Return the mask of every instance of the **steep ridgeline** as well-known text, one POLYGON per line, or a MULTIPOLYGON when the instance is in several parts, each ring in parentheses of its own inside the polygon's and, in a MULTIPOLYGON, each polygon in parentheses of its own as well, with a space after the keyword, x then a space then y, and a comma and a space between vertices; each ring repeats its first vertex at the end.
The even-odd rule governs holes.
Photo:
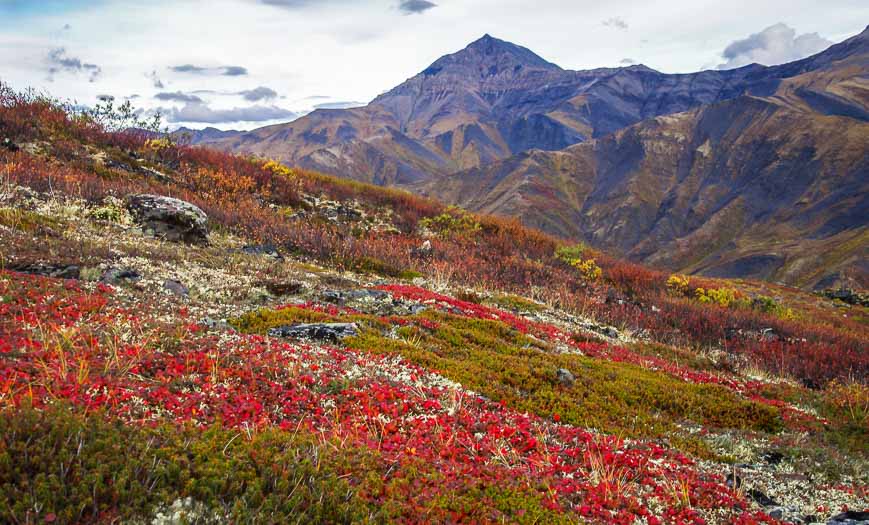
POLYGON ((869 96, 867 32, 809 59, 769 69, 790 77, 767 88, 767 96, 745 95, 677 114, 650 119, 607 136, 556 152, 536 150, 434 181, 423 191, 476 210, 521 217, 525 223, 569 237, 580 238, 637 260, 677 270, 715 276, 737 276, 779 280, 803 286, 828 285, 842 274, 865 284, 869 278, 869 96))
POLYGON ((531 149, 556 150, 619 130, 647 118, 684 111, 701 105, 738 96, 747 91, 766 94, 774 90, 780 78, 790 71, 753 65, 734 70, 674 75, 664 74, 641 65, 570 72, 548 62, 527 49, 486 35, 461 51, 441 58, 417 75, 361 108, 318 110, 291 123, 270 126, 249 132, 224 135, 206 134, 194 137, 195 141, 238 152, 256 153, 316 170, 380 184, 405 185, 430 178, 432 174, 445 174, 483 165, 531 149))
POLYGON ((317 111, 295 121, 246 133, 202 134, 195 141, 221 149, 272 157, 289 164, 369 182, 403 187, 478 210, 516 216, 547 231, 581 239, 649 263, 715 275, 762 277, 809 285, 845 269, 859 280, 866 280, 865 252, 867 147, 867 71, 867 31, 808 59, 773 67, 753 65, 733 70, 670 75, 642 66, 576 71, 564 70, 524 48, 486 35, 459 52, 441 58, 417 75, 361 108, 317 111))

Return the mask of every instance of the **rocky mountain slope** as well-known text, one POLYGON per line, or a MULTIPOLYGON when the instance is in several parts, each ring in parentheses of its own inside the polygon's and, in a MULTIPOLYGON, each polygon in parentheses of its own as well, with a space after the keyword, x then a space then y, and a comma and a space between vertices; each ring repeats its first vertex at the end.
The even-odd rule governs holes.
POLYGON ((781 80, 830 61, 842 50, 832 49, 822 57, 782 67, 767 68, 757 65, 726 71, 711 70, 692 74, 663 74, 642 65, 571 72, 544 60, 527 49, 486 35, 460 51, 440 58, 419 74, 372 101, 367 107, 344 110, 318 110, 289 124, 275 125, 250 132, 224 134, 204 133, 194 137, 194 141, 239 152, 254 153, 296 165, 359 180, 384 184, 406 184, 440 174, 478 166, 530 149, 556 150, 607 134, 652 117, 675 113, 747 93, 763 95, 773 92, 781 80))
POLYGON ((472 209, 515 217, 551 233, 583 240, 637 260, 684 272, 772 279, 803 286, 826 285, 845 278, 867 286, 866 197, 869 46, 867 31, 810 58, 775 67, 753 65, 734 70, 668 75, 641 66, 568 72, 521 47, 487 36, 444 58, 362 108, 318 111, 293 122, 244 133, 196 136, 196 142, 221 149, 276 158, 282 162, 381 185, 400 186, 472 209))
POLYGON ((866 32, 814 58, 780 67, 792 75, 765 96, 745 95, 685 112, 645 121, 611 135, 556 152, 536 150, 433 181, 424 192, 481 212, 520 216, 525 223, 568 237, 578 238, 637 260, 686 272, 715 276, 747 276, 805 286, 828 285, 843 274, 865 285, 869 280, 869 176, 869 43, 866 32))

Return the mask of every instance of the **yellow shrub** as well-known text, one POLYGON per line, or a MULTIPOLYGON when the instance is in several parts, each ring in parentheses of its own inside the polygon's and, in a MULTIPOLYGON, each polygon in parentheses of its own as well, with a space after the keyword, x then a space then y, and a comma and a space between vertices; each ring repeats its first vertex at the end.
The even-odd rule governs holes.
POLYGON ((684 296, 688 295, 690 290, 688 277, 683 275, 671 275, 666 282, 666 286, 670 294, 676 296, 684 296))
POLYGON ((165 137, 160 138, 156 138, 147 140, 144 145, 145 149, 156 153, 164 150, 169 148, 172 144, 169 138, 165 137))
POLYGON ((602 276, 602 270, 596 263, 594 259, 589 259, 585 260, 577 259, 572 263, 580 272, 584 280, 589 281, 596 281, 602 276))
POLYGON ((748 304, 745 295, 733 288, 706 289, 698 287, 695 291, 696 298, 702 303, 712 303, 724 307, 736 307, 748 304))
POLYGON ((293 170, 273 160, 268 160, 263 166, 264 169, 272 171, 276 175, 287 177, 295 177, 293 170))

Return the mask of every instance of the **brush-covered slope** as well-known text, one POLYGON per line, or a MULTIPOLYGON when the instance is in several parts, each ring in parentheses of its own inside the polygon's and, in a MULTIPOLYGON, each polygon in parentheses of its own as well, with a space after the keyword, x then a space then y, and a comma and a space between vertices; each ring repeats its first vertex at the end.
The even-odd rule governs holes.
POLYGON ((865 300, 853 305, 770 284, 669 276, 560 241, 512 221, 472 214, 406 193, 172 142, 164 137, 109 132, 86 114, 67 115, 68 106, 0 88, 0 523, 447 523, 732 524, 832 523, 845 510, 866 510, 868 362, 865 300))
POLYGON ((866 32, 815 57, 777 68, 795 76, 783 80, 766 96, 744 95, 686 112, 650 119, 613 134, 556 152, 534 150, 490 165, 444 177, 421 191, 475 210, 520 217, 527 224, 568 237, 579 238, 637 260, 677 270, 714 276, 763 278, 804 286, 826 284, 843 274, 865 284, 869 279, 869 215, 869 48, 866 32))

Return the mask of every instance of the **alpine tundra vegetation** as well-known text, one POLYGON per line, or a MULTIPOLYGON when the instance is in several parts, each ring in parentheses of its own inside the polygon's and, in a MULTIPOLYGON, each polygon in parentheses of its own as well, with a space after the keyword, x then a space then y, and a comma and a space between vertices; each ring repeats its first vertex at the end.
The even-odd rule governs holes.
POLYGON ((522 227, 517 221, 473 214, 397 191, 168 141, 156 142, 143 132, 111 132, 92 118, 43 97, 3 88, 0 98, 2 133, 0 320, 0 514, 4 522, 413 522, 767 523, 820 521, 866 505, 869 354, 866 350, 865 308, 769 283, 718 280, 658 272, 522 227))
MULTIPOLYGON (((811 49, 783 64, 668 75, 642 65, 567 71, 524 48, 487 35, 360 108, 323 108, 290 122, 250 131, 163 129, 161 117, 106 96, 93 108, 0 82, 0 524, 465 523, 672 525, 869 525, 869 298, 866 288, 869 58, 866 31, 818 53, 818 34, 798 37, 811 49)), ((216 118, 200 96, 242 97, 249 102, 281 100, 273 89, 174 91, 156 69, 145 77, 165 100, 185 104, 171 118, 216 118)), ((49 56, 49 77, 78 74, 91 84, 112 72, 57 48, 49 56)), ((246 66, 179 64, 170 73, 212 81, 249 75, 246 66)), ((441 9, 441 2, 401 1, 393 8, 407 23, 441 9)), ((323 7, 309 2, 262 1, 244 7, 312 13, 323 7)), ((787 30, 775 25, 724 53, 730 63, 748 60, 739 49, 787 30)), ((0 1, 0 15, 31 16, 27 3, 0 1)), ((293 113, 274 105, 248 108, 289 119, 293 113)), ((602 24, 626 32, 630 23, 616 16, 602 24)))

